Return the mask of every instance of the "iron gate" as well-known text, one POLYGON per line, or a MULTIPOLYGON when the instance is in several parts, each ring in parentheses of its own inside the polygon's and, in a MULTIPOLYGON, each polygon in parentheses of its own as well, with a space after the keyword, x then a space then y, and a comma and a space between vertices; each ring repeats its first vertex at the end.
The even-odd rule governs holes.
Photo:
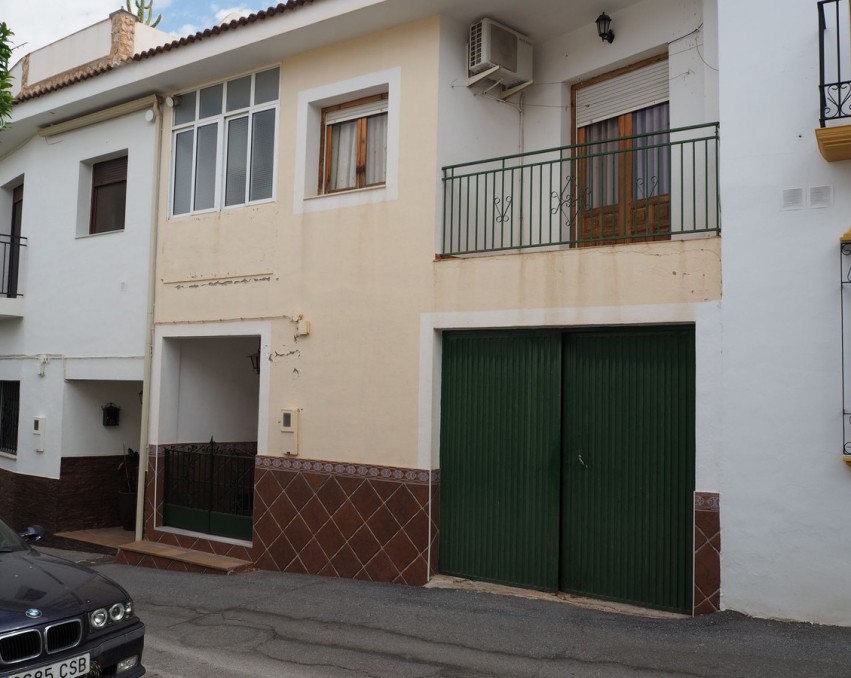
POLYGON ((163 519, 164 525, 215 535, 247 540, 252 539, 254 473, 255 459, 253 455, 220 445, 211 440, 209 444, 192 449, 165 448, 165 470, 163 519))

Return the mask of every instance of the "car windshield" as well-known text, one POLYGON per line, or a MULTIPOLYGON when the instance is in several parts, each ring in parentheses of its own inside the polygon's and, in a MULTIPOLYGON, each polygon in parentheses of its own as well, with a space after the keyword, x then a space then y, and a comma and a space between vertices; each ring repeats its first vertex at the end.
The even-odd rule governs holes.
POLYGON ((0 519, 0 553, 16 551, 23 551, 28 548, 15 531, 0 519))

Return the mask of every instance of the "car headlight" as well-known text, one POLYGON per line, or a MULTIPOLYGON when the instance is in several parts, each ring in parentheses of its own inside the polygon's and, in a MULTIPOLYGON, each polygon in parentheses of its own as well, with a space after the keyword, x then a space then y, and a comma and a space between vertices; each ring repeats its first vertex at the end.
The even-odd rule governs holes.
POLYGON ((90 627, 94 630, 100 630, 112 624, 120 622, 128 617, 132 616, 133 610, 132 600, 126 602, 116 603, 106 608, 100 608, 89 613, 89 617, 90 627))

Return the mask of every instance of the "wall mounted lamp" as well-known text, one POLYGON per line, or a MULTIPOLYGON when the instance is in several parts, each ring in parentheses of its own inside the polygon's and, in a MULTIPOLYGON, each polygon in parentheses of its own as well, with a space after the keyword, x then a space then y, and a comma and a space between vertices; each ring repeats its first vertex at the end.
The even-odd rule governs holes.
POLYGON ((248 355, 252 368, 256 374, 260 375, 260 352, 259 347, 256 352, 248 355))
POLYGON ((167 96, 165 99, 166 106, 170 108, 174 108, 180 105, 181 101, 181 96, 167 96))
POLYGON ((610 28, 611 21, 611 17, 604 12, 597 17, 596 22, 598 34, 602 41, 607 42, 611 44, 614 40, 615 34, 610 28))

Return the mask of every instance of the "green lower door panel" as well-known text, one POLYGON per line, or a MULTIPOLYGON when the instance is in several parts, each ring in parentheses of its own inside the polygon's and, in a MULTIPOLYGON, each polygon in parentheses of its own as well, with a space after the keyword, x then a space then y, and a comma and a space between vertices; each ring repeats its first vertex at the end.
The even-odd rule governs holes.
POLYGON ((445 574, 545 590, 556 590, 558 583, 558 527, 559 507, 561 336, 552 332, 458 332, 443 335, 441 425, 441 513, 439 570, 445 574))
POLYGON ((565 335, 563 369, 562 467, 563 487, 561 522, 560 586, 563 590, 674 611, 691 612, 694 464, 694 330, 661 329, 652 331, 576 333, 565 335))
POLYGON ((183 529, 195 532, 200 532, 207 533, 209 529, 209 522, 210 516, 209 511, 173 504, 164 503, 163 508, 163 524, 169 526, 183 529))

